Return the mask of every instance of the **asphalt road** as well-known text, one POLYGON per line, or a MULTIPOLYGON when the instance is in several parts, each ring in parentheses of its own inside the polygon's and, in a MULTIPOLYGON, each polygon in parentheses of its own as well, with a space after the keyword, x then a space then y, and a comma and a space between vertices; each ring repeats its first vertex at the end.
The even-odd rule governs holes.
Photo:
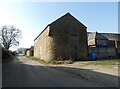
POLYGON ((34 61, 27 58, 23 56, 19 56, 19 57, 14 59, 12 62, 5 64, 3 64, 2 79, 2 87, 100 87, 105 86, 96 83, 92 81, 87 80, 81 77, 78 77, 73 75, 56 69, 34 61))

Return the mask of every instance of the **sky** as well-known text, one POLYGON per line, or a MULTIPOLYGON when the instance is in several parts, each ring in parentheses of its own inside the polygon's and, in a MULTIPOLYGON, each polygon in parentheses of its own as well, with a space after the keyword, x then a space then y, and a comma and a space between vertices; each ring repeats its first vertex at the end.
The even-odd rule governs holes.
POLYGON ((86 26, 87 26, 87 31, 89 32, 93 32, 110 33, 118 33, 118 3, 116 2, 11 2, 7 3, 0 3, 0 27, 4 25, 13 25, 17 28, 19 28, 22 32, 22 39, 20 39, 20 45, 17 47, 12 47, 11 50, 14 50, 20 47, 30 48, 30 47, 34 45, 34 40, 47 25, 59 18, 65 14, 69 12, 72 15, 86 26))

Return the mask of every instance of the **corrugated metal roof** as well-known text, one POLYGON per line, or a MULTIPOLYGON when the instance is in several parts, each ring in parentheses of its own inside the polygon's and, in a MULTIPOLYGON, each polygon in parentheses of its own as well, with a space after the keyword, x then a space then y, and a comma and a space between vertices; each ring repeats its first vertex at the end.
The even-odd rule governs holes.
POLYGON ((105 39, 112 40, 116 40, 120 41, 120 34, 112 33, 104 33, 92 32, 88 32, 88 40, 97 39, 105 39))
POLYGON ((110 40, 119 40, 120 42, 120 34, 110 33, 101 33, 101 34, 110 40))
POLYGON ((94 32, 89 32, 88 35, 88 40, 97 39, 103 39, 107 40, 107 38, 100 33, 94 32))

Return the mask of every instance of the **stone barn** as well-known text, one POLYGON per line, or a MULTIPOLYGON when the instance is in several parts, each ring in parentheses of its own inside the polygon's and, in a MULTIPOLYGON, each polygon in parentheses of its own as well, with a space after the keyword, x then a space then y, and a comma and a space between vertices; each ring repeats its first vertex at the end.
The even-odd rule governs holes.
POLYGON ((29 56, 34 56, 34 46, 30 46, 32 47, 26 50, 26 55, 29 56))
POLYGON ((87 27, 84 25, 69 13, 66 14, 53 22, 51 24, 47 25, 45 29, 34 39, 34 57, 41 59, 45 61, 55 60, 59 60, 61 59, 66 60, 70 59, 77 60, 86 60, 88 55, 87 40, 87 30, 86 32, 87 27))

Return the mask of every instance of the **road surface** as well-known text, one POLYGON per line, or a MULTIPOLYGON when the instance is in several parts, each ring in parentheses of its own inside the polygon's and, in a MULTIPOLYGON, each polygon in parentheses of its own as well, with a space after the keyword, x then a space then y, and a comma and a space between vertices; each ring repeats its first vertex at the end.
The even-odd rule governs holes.
POLYGON ((2 87, 103 87, 105 86, 96 83, 92 81, 85 79, 81 77, 78 77, 68 73, 58 70, 54 68, 49 67, 44 64, 39 63, 29 59, 23 56, 19 56, 12 61, 6 64, 3 64, 2 83, 2 87))

